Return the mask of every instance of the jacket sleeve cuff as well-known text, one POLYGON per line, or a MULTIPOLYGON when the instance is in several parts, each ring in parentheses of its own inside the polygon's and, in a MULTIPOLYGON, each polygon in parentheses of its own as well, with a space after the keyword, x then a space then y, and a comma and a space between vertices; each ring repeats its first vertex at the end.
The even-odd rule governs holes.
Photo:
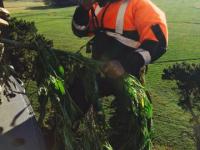
POLYGON ((72 22, 72 26, 77 30, 82 31, 86 31, 88 28, 88 24, 87 26, 85 25, 81 25, 77 24, 74 20, 72 22))
POLYGON ((141 49, 138 49, 134 52, 138 53, 141 57, 142 55, 143 63, 144 65, 148 65, 151 61, 151 56, 150 52, 144 49, 140 48, 141 49))

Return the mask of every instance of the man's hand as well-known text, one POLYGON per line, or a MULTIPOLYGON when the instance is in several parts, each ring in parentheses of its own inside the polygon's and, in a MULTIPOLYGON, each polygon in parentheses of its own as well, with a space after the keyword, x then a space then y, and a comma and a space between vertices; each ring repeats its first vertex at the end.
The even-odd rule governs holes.
POLYGON ((123 67, 120 63, 119 61, 113 60, 112 61, 108 61, 108 62, 104 64, 102 70, 105 74, 107 76, 114 79, 121 77, 125 72, 124 68, 123 67))
POLYGON ((5 20, 9 15, 10 14, 8 10, 4 8, 0 7, 0 26, 8 26, 8 22, 5 20))

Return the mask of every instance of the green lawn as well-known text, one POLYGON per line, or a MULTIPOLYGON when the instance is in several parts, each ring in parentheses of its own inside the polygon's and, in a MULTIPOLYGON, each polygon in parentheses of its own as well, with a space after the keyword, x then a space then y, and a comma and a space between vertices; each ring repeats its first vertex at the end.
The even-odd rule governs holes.
MULTIPOLYGON (((164 81, 161 78, 162 70, 173 63, 167 61, 183 59, 187 59, 191 62, 200 62, 200 51, 199 47, 200 39, 200 4, 199 0, 153 0, 157 5, 165 11, 168 19, 169 35, 169 47, 167 53, 155 63, 150 65, 147 77, 147 85, 153 97, 154 111, 154 125, 155 129, 154 136, 154 142, 157 143, 155 149, 191 150, 195 149, 195 145, 190 137, 184 132, 191 132, 192 129, 189 123, 189 114, 181 110, 177 105, 178 97, 174 89, 176 87, 174 82, 164 81), (199 60, 191 60, 199 58, 199 60)), ((53 40, 56 48, 73 51, 77 50, 86 43, 87 39, 80 39, 74 36, 71 31, 71 20, 75 7, 55 9, 50 9, 46 7, 39 2, 7 2, 6 6, 11 12, 13 16, 31 21, 35 21, 37 27, 40 33, 44 34, 48 38, 53 40)))

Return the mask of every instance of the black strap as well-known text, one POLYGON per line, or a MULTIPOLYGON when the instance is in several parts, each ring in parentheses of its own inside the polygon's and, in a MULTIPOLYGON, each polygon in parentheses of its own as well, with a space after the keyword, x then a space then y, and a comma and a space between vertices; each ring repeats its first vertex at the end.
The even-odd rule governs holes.
POLYGON ((92 17, 92 21, 94 28, 94 30, 96 30, 100 28, 98 19, 95 13, 95 11, 93 7, 91 9, 92 17))
POLYGON ((99 22, 97 17, 95 13, 95 11, 93 7, 91 9, 92 17, 92 21, 94 28, 94 32, 96 32, 101 31, 104 27, 104 23, 103 25, 104 21, 104 18, 108 8, 110 6, 111 2, 109 2, 108 5, 106 5, 103 13, 101 19, 100 24, 101 22, 101 26, 100 27, 99 22))

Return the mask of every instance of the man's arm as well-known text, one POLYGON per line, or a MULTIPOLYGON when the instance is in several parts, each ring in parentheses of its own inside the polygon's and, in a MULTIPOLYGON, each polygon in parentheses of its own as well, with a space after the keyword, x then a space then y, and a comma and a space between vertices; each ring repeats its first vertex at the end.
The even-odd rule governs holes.
POLYGON ((140 37, 140 42, 141 44, 139 48, 134 52, 128 56, 130 58, 127 58, 129 63, 128 64, 127 69, 131 71, 133 68, 137 70, 134 71, 138 71, 140 67, 141 67, 150 63, 156 60, 163 55, 166 51, 166 49, 168 41, 168 33, 166 21, 166 18, 163 12, 149 0, 139 0, 136 4, 135 9, 133 10, 135 14, 135 22, 136 28, 139 33, 140 37), (137 62, 137 67, 136 65, 137 62))
POLYGON ((163 54, 165 53, 168 41, 168 31, 166 21, 166 17, 164 13, 155 5, 149 0, 140 0, 138 3, 136 8, 137 10, 135 18, 136 18, 136 26, 140 35, 140 40, 141 44, 140 48, 149 51, 151 57, 151 61, 153 61, 157 59, 163 54))

